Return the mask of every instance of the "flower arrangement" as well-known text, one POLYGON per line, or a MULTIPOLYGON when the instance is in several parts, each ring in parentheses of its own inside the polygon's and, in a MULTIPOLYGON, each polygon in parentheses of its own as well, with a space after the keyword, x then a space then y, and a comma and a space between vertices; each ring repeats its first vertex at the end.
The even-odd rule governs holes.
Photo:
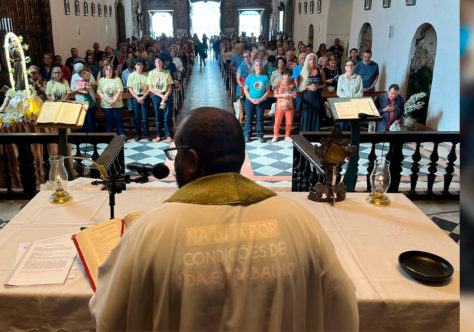
POLYGON ((37 97, 34 89, 26 83, 25 86, 25 90, 16 90, 14 76, 15 72, 10 63, 13 59, 9 58, 8 49, 11 40, 15 48, 20 51, 21 64, 23 71, 23 75, 21 78, 27 83, 29 72, 26 68, 26 63, 31 62, 30 57, 24 55, 23 50, 28 50, 28 45, 20 45, 23 40, 21 36, 18 37, 10 31, 5 37, 4 47, 5 51, 5 55, 10 61, 7 62, 9 70, 10 81, 12 88, 7 91, 5 95, 6 97, 3 103, 0 107, 0 127, 12 126, 24 122, 34 121, 37 117, 40 111, 42 104, 42 100, 38 97, 37 97))
POLYGON ((406 101, 405 106, 405 116, 417 119, 417 111, 423 109, 424 106, 426 102, 425 98, 426 98, 427 94, 425 92, 422 92, 414 94, 406 101))
POLYGON ((87 92, 89 89, 89 82, 85 80, 80 80, 78 85, 78 89, 81 91, 83 91, 87 92))

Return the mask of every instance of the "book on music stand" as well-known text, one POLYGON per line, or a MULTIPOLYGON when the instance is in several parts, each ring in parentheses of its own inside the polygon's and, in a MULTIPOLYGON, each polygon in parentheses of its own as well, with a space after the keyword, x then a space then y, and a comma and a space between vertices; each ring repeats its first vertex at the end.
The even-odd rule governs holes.
POLYGON ((374 103, 372 98, 368 97, 350 97, 348 98, 328 98, 328 101, 332 115, 335 121, 371 121, 377 121, 382 119, 374 103))
POLYGON ((65 128, 78 129, 82 128, 87 112, 88 102, 45 102, 43 104, 38 117, 35 124, 42 127, 59 128, 65 128))
POLYGON ((347 192, 354 192, 357 178, 359 154, 360 138, 360 122, 365 121, 379 121, 384 118, 380 115, 371 97, 349 97, 347 98, 328 98, 329 107, 335 122, 349 122, 351 129, 351 145, 356 146, 357 147, 357 151, 349 160, 343 182, 347 188, 347 192))
MULTIPOLYGON (((70 101, 66 102, 44 102, 41 109, 35 124, 40 127, 58 128, 58 154, 64 156, 68 156, 67 144, 67 129, 79 129, 83 126, 87 112, 88 106, 88 102, 79 102, 70 101)), ((65 163, 69 179, 73 179, 72 164, 71 159, 69 162, 65 163)))

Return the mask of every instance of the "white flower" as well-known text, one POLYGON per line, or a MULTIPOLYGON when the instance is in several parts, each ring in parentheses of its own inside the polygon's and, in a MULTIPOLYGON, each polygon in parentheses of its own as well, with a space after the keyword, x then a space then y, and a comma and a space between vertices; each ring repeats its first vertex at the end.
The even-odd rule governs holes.
POLYGON ((425 100, 424 99, 427 95, 424 91, 419 93, 414 94, 406 101, 405 106, 406 115, 410 116, 411 115, 417 110, 422 109, 425 104, 425 100))

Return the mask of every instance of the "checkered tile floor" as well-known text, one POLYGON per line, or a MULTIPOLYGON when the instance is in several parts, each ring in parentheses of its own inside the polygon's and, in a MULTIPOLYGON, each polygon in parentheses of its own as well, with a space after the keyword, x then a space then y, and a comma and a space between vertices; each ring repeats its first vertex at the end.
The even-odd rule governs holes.
POLYGON ((460 239, 460 224, 452 221, 441 218, 441 217, 434 216, 430 218, 435 224, 439 226, 442 230, 456 242, 459 243, 460 239))
MULTIPOLYGON (((291 187, 291 183, 293 148, 292 144, 283 140, 273 143, 269 141, 261 143, 256 140, 246 144, 246 160, 243 167, 242 173, 255 181, 268 182, 267 187, 291 187)), ((162 163, 172 166, 166 159, 163 149, 169 147, 171 143, 163 142, 126 142, 125 147, 125 163, 137 162, 153 164, 162 163)), ((433 144, 427 143, 422 145, 418 188, 425 188, 427 179, 431 151, 433 144)), ((368 158, 371 148, 370 144, 361 144, 359 164, 359 179, 356 189, 364 191, 365 185, 367 168, 369 163, 368 158)), ((408 156, 403 162, 401 188, 408 188, 410 183, 410 175, 412 164, 411 156, 414 151, 414 145, 408 144, 403 147, 404 155, 408 156)), ((441 144, 438 150, 440 157, 438 164, 438 173, 442 174, 447 163, 445 157, 449 151, 447 146, 441 144)), ((456 164, 451 190, 459 190, 459 164, 456 164)), ((81 153, 91 156, 92 146, 81 145, 81 153)), ((434 188, 442 188, 444 179, 440 176, 436 178, 434 188)), ((382 144, 377 144, 376 149, 376 156, 382 155, 382 144)), ((100 144, 98 148, 100 154, 105 148, 105 144, 100 144)), ((174 178, 168 177, 165 182, 173 182, 174 178)))

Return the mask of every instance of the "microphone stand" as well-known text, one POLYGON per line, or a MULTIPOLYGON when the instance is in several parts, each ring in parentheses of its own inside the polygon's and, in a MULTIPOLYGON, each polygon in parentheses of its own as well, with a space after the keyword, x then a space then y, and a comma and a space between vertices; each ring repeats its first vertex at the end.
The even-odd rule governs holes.
POLYGON ((144 172, 140 174, 140 177, 133 179, 130 178, 130 175, 124 174, 117 174, 111 175, 105 179, 101 180, 92 181, 92 185, 99 185, 101 184, 106 186, 109 194, 110 219, 114 219, 114 215, 115 197, 116 194, 120 194, 124 190, 126 190, 126 184, 131 182, 140 183, 144 183, 148 182, 148 172, 144 172))

